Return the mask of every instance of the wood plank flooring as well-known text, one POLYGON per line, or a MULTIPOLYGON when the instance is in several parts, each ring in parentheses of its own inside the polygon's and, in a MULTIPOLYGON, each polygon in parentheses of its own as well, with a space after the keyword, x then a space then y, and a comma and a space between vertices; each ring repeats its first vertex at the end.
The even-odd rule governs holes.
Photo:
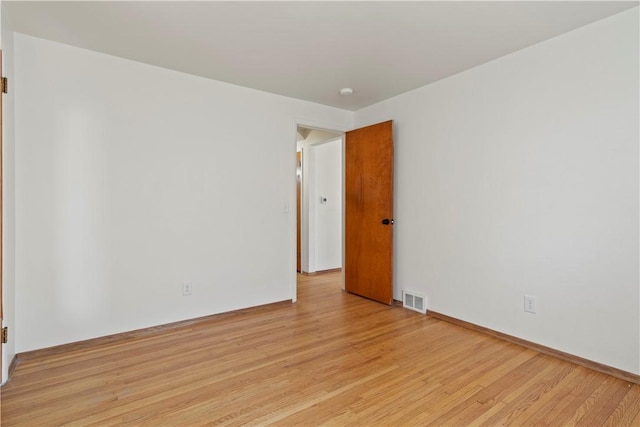
POLYGON ((26 355, 19 363, 11 380, 1 389, 2 426, 111 425, 187 426, 194 425, 450 425, 525 425, 640 426, 640 386, 399 307, 390 307, 342 292, 339 288, 340 272, 299 277, 299 303, 286 302, 216 316, 172 326, 26 355))

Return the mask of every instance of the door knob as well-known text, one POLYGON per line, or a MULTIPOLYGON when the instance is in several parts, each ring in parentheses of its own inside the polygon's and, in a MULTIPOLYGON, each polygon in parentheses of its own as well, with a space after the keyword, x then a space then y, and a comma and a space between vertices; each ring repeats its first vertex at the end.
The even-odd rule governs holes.
POLYGON ((389 220, 390 219, 386 218, 382 220, 382 224, 385 225, 394 224, 394 220, 393 219, 389 220))

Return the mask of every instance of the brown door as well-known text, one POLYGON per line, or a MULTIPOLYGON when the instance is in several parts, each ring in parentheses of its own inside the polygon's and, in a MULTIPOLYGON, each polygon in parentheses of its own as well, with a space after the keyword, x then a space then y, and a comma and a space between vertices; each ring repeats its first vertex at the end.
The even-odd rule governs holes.
POLYGON ((393 297, 392 263, 393 259, 393 150, 392 120, 352 131, 346 133, 345 156, 345 261, 344 269, 345 289, 349 292, 387 304, 391 304, 393 297))

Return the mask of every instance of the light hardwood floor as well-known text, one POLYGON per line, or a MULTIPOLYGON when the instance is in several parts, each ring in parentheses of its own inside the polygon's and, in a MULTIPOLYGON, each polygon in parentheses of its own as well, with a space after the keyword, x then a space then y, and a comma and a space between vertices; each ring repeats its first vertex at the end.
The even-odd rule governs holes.
POLYGON ((97 425, 277 425, 533 425, 640 426, 640 386, 420 314, 397 307, 390 307, 341 292, 338 272, 299 278, 299 302, 276 304, 130 334, 28 355, 21 360, 10 382, 2 388, 2 426, 97 425))

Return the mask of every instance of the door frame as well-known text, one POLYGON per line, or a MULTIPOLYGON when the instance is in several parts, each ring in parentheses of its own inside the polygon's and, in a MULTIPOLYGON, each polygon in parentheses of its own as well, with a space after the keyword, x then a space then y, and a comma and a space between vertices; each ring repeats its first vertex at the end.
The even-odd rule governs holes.
MULTIPOLYGON (((4 315, 3 288, 4 284, 3 277, 4 271, 3 267, 4 257, 4 251, 3 242, 4 236, 3 232, 4 222, 4 201, 4 170, 3 165, 4 159, 3 154, 4 148, 3 137, 3 106, 4 94, 2 88, 0 88, 0 329, 4 328, 4 315)), ((4 369, 4 357, 3 353, 5 344, 0 341, 0 383, 3 383, 4 369)), ((3 70, 3 54, 0 48, 0 78, 4 77, 3 70)))
MULTIPOLYGON (((321 194, 317 192, 318 190, 317 181, 308 178, 312 177, 315 178, 319 168, 316 155, 316 148, 329 144, 340 144, 341 158, 344 156, 344 146, 345 134, 334 133, 334 136, 313 142, 306 142, 302 148, 304 152, 302 154, 302 182, 301 190, 302 202, 301 223, 299 228, 301 228, 301 244, 302 272, 313 274, 318 271, 316 245, 320 230, 317 226, 316 217, 319 213, 318 201, 321 194)), ((341 190, 344 190, 343 174, 340 172, 344 166, 341 160, 340 164, 336 165, 336 173, 340 173, 340 184, 341 190)), ((340 216, 341 228, 344 224, 342 211, 340 216)), ((339 238, 342 239, 342 233, 339 238)))
MULTIPOLYGON (((343 152, 341 170, 342 170, 343 204, 342 221, 342 242, 343 252, 342 256, 344 265, 344 158, 344 136, 346 132, 350 130, 341 123, 334 123, 322 122, 299 118, 293 121, 291 129, 291 139, 293 142, 293 151, 288 151, 290 186, 290 191, 289 206, 295 206, 297 201, 296 188, 296 173, 297 163, 295 154, 297 150, 297 128, 302 127, 310 129, 332 132, 341 134, 343 139, 342 150, 343 152)), ((297 244, 296 240, 297 234, 297 221, 294 214, 290 214, 291 219, 290 224, 290 270, 291 274, 290 279, 290 292, 292 304, 297 302, 297 244)), ((342 288, 344 289, 344 276, 342 276, 341 283, 342 288)), ((304 178, 304 166, 303 168, 303 180, 304 178)), ((292 212, 292 208, 288 211, 292 212)))
MULTIPOLYGON (((3 230, 4 226, 4 157, 4 142, 2 137, 3 131, 3 123, 2 119, 3 115, 4 99, 4 94, 1 87, 0 90, 0 329, 4 328, 4 296, 3 292, 4 284, 2 277, 4 274, 4 234, 3 230)), ((4 379, 4 343, 3 344, 0 339, 0 383, 2 383, 4 379)), ((4 76, 2 65, 3 56, 2 49, 0 49, 0 78, 4 76)), ((6 380, 9 380, 8 374, 6 380)))

